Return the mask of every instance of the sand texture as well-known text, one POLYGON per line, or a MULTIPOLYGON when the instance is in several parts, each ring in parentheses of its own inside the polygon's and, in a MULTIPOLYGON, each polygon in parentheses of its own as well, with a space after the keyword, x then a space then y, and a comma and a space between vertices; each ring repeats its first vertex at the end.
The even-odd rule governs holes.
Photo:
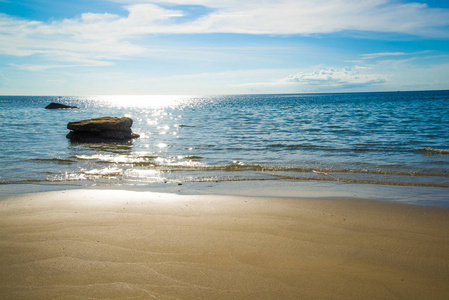
POLYGON ((0 199, 0 299, 11 299, 212 299, 449 299, 449 209, 422 207, 376 201, 341 199, 310 199, 210 196, 184 196, 172 194, 110 190, 73 190, 12 196, 0 199))

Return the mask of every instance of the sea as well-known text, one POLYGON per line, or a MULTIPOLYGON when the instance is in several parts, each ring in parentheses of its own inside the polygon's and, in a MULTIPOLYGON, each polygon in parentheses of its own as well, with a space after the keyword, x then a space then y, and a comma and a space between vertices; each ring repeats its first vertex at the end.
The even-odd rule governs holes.
POLYGON ((27 191, 31 185, 45 191, 63 188, 116 187, 133 187, 143 189, 166 184, 177 185, 193 183, 246 182, 274 184, 283 182, 290 186, 305 186, 326 184, 375 188, 388 186, 421 188, 436 196, 449 202, 449 91, 407 92, 252 95, 200 96, 143 95, 139 96, 0 96, 0 196, 27 191), (140 138, 125 142, 97 143, 76 143, 67 139, 67 123, 101 116, 128 117, 133 119, 132 129, 140 138), (53 102, 79 107, 75 109, 48 110, 43 108, 53 102))

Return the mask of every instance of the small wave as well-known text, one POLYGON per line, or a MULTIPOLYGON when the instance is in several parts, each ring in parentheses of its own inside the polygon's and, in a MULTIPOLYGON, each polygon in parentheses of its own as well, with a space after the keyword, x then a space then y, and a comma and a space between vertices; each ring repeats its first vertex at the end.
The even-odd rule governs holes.
MULTIPOLYGON (((166 157, 141 155, 140 156, 128 155, 111 155, 97 154, 95 155, 82 155, 74 156, 73 159, 62 159, 58 158, 52 159, 33 159, 33 161, 44 161, 55 162, 63 164, 72 164, 78 161, 84 161, 96 170, 99 166, 101 170, 106 165, 127 169, 135 167, 146 168, 170 171, 192 170, 203 171, 214 171, 237 172, 243 171, 264 172, 314 173, 327 176, 347 173, 348 174, 364 174, 389 175, 418 176, 449 177, 449 173, 438 169, 421 170, 405 169, 401 169, 403 165, 389 165, 379 166, 379 169, 369 168, 342 168, 324 168, 293 166, 281 166, 249 163, 238 161, 234 161, 229 164, 208 164, 206 157, 194 155, 166 157)), ((449 154, 449 150, 431 149, 439 154, 449 154)))
POLYGON ((445 149, 427 148, 423 148, 419 149, 413 151, 415 152, 422 152, 428 155, 434 154, 449 155, 449 149, 445 149))
POLYGON ((161 156, 154 156, 142 155, 144 156, 139 156, 136 158, 147 160, 154 160, 159 158, 161 156))
POLYGON ((45 181, 50 182, 63 182, 76 181, 91 180, 95 180, 99 178, 115 178, 118 176, 122 176, 127 171, 122 169, 116 168, 105 168, 101 169, 82 170, 78 172, 65 172, 61 174, 55 174, 48 176, 45 181))
POLYGON ((28 179, 30 180, 24 179, 26 180, 18 180, 4 181, 0 181, 0 185, 18 184, 32 184, 44 182, 44 181, 37 179, 28 179))
POLYGON ((25 161, 43 162, 54 162, 64 164, 69 164, 77 162, 75 160, 67 159, 54 158, 46 159, 41 159, 37 158, 39 159, 29 159, 25 161))
POLYGON ((312 172, 317 174, 326 176, 330 176, 330 174, 329 173, 315 170, 312 171, 312 172))
POLYGON ((279 148, 296 149, 320 149, 321 147, 316 145, 312 145, 294 144, 290 145, 286 144, 271 144, 267 146, 270 148, 279 148))
POLYGON ((409 176, 414 176, 449 177, 449 173, 431 173, 415 171, 397 171, 383 170, 361 169, 333 169, 325 168, 321 169, 317 168, 300 167, 278 166, 254 164, 245 163, 240 161, 233 161, 232 164, 226 165, 209 165, 204 163, 194 162, 181 162, 170 159, 160 159, 147 164, 139 164, 139 166, 150 166, 161 170, 174 171, 187 170, 208 171, 245 172, 243 171, 266 172, 277 172, 300 173, 311 173, 328 176, 343 174, 363 174, 409 176))
POLYGON ((193 156, 187 156, 181 157, 182 159, 189 160, 203 160, 207 158, 199 156, 191 155, 193 156))
POLYGON ((147 163, 160 158, 159 156, 139 156, 119 155, 79 155, 75 157, 80 160, 92 161, 96 161, 105 163, 128 164, 136 164, 147 163))
POLYGON ((361 152, 385 152, 398 151, 398 148, 388 147, 384 147, 386 148, 356 148, 350 149, 350 151, 361 152))
POLYGON ((45 181, 52 182, 63 182, 76 181, 80 181, 88 179, 85 174, 81 173, 73 172, 64 172, 63 174, 48 176, 45 181))
POLYGON ((95 176, 95 175, 104 177, 111 176, 123 175, 124 170, 117 168, 105 168, 103 169, 95 169, 84 171, 81 173, 90 176, 95 176))
POLYGON ((343 153, 352 152, 388 152, 401 150, 399 148, 391 147, 376 148, 366 147, 363 144, 358 147, 354 148, 336 148, 325 146, 316 145, 294 144, 288 145, 290 144, 270 144, 266 147, 273 148, 277 149, 278 148, 290 150, 316 150, 330 152, 345 152, 343 153))
POLYGON ((178 124, 173 127, 182 128, 193 128, 197 126, 187 125, 182 124, 178 124))

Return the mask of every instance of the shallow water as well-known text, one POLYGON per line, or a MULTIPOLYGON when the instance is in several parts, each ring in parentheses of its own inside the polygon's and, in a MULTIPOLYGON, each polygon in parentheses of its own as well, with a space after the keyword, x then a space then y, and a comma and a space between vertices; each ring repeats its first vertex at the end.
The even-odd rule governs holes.
POLYGON ((315 181, 330 181, 357 184, 375 184, 405 186, 449 187, 449 91, 425 92, 268 95, 213 96, 112 96, 78 97, 36 97, 0 96, 0 186, 17 186, 19 191, 21 184, 88 186, 102 185, 144 186, 157 183, 267 180, 296 182, 315 181), (102 116, 130 116, 134 121, 132 130, 142 136, 128 143, 92 144, 72 143, 64 136, 69 132, 66 128, 68 122, 102 116), (78 106, 75 110, 44 110, 49 102, 57 102, 78 106))

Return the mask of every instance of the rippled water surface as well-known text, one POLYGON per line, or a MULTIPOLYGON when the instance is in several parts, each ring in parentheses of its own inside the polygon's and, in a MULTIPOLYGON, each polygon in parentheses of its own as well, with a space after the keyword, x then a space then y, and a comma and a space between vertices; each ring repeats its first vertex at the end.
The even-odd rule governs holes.
POLYGON ((313 180, 424 186, 449 187, 449 91, 429 92, 366 93, 354 94, 319 94, 224 96, 207 97, 193 96, 118 96, 74 97, 0 97, 0 184, 36 183, 40 184, 109 185, 144 185, 161 182, 268 180, 283 180, 298 181, 313 180), (102 116, 130 117, 134 120, 133 131, 141 135, 139 139, 126 143, 110 143, 94 144, 72 143, 66 139, 67 122, 102 116), (81 109, 59 110, 44 110, 49 102, 58 102, 77 106, 81 109))

